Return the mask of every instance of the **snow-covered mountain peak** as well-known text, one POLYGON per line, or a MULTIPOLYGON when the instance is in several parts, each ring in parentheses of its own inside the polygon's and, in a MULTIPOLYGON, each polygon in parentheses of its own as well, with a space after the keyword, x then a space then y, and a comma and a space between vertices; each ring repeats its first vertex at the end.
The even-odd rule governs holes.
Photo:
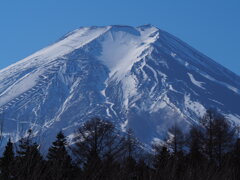
POLYGON ((14 77, 17 73, 21 73, 25 74, 19 82, 12 85, 10 89, 3 87, 1 88, 9 91, 3 92, 4 98, 0 98, 0 106, 29 89, 33 88, 37 83, 38 77, 53 66, 59 66, 60 61, 69 61, 67 56, 75 51, 81 51, 91 55, 95 59, 97 59, 110 69, 110 76, 116 73, 122 77, 130 70, 133 64, 150 53, 143 51, 151 51, 150 46, 158 37, 158 30, 155 28, 150 26, 142 28, 136 28, 128 26, 120 26, 114 25, 116 26, 96 27, 97 26, 80 28, 69 33, 62 38, 57 42, 10 66, 0 71, 1 75, 0 80, 4 80, 8 77, 14 77), (90 50, 93 46, 98 53, 95 53, 90 50))
POLYGON ((151 25, 145 25, 137 27, 115 25, 99 27, 83 27, 69 33, 55 43, 16 63, 0 71, 0 115, 4 116, 4 137, 11 135, 16 140, 30 128, 38 135, 42 137, 49 137, 45 143, 49 143, 61 128, 70 138, 76 127, 90 118, 97 116, 114 122, 119 129, 132 128, 139 139, 146 144, 150 144, 155 140, 163 139, 167 133, 167 129, 177 122, 186 130, 191 124, 198 124, 199 117, 203 115, 208 107, 213 107, 218 109, 227 116, 233 125, 240 125, 239 105, 240 99, 240 77, 223 67, 174 36, 151 25))
MULTIPOLYGON (((15 66, 20 64, 21 67, 28 66, 30 63, 32 66, 41 65, 55 60, 55 59, 63 57, 77 49, 81 48, 93 41, 96 40, 102 36, 104 36, 105 41, 102 42, 106 45, 108 39, 114 41, 119 41, 121 38, 121 43, 120 45, 124 46, 125 44, 129 46, 132 43, 137 44, 141 44, 140 42, 144 43, 147 42, 147 38, 155 32, 159 30, 152 26, 144 26, 136 28, 129 26, 124 26, 114 25, 112 26, 101 26, 83 27, 75 30, 67 34, 57 42, 43 49, 24 59, 13 65, 15 66), (133 41, 139 41, 134 43, 133 41)), ((13 66, 8 66, 8 69, 12 67, 13 66)), ((152 37, 151 36, 149 40, 150 42, 152 37)), ((105 52, 102 53, 105 54, 105 52)), ((113 65, 108 65, 111 66, 113 65)))
POLYGON ((120 26, 113 26, 109 32, 105 33, 101 43, 102 43, 102 50, 101 55, 99 58, 111 71, 110 75, 116 73, 120 76, 126 74, 130 70, 134 63, 135 63, 146 56, 150 54, 151 50, 151 44, 155 42, 159 37, 159 33, 158 29, 152 27, 144 28, 137 28, 120 26))

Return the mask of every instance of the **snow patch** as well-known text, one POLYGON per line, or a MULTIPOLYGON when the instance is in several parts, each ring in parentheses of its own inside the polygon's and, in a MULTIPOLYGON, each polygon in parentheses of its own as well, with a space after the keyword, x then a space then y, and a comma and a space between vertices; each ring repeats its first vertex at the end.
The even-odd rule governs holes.
POLYGON ((205 90, 205 88, 203 86, 203 84, 206 84, 203 82, 197 81, 191 73, 187 73, 192 83, 200 88, 204 89, 205 90))
POLYGON ((153 137, 151 144, 156 145, 161 145, 161 146, 166 144, 166 142, 165 141, 160 139, 156 137, 154 139, 153 137))
POLYGON ((184 98, 184 104, 186 108, 196 113, 199 117, 203 117, 206 111, 206 109, 203 105, 198 102, 194 101, 191 100, 190 95, 185 95, 184 98))
POLYGON ((150 45, 157 40, 159 36, 158 31, 158 29, 154 28, 150 28, 146 29, 137 28, 135 29, 139 34, 135 34, 124 31, 118 31, 116 32, 112 30, 105 34, 102 43, 101 41, 102 47, 102 52, 99 58, 110 70, 110 76, 115 75, 120 79, 123 78, 124 74, 130 70, 133 64, 148 55, 151 51, 150 45))
POLYGON ((171 52, 171 55, 174 59, 176 57, 176 53, 171 52))
POLYGON ((137 78, 133 75, 128 75, 128 76, 124 78, 121 82, 122 82, 123 99, 123 104, 127 110, 129 103, 129 99, 134 96, 137 95, 137 83, 138 85, 137 78))

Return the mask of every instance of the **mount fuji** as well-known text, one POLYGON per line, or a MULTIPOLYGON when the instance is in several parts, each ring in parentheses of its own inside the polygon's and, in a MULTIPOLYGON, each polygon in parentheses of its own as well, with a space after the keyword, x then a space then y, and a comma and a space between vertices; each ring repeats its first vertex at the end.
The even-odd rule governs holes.
POLYGON ((96 117, 112 121, 116 127, 124 132, 127 128, 131 128, 139 140, 148 146, 153 142, 162 142, 168 133, 168 128, 177 123, 186 131, 190 126, 199 124, 199 118, 204 115, 208 108, 215 108, 225 115, 233 126, 240 126, 240 77, 212 60, 177 38, 170 34, 151 25, 145 25, 140 27, 120 26, 90 27, 82 27, 66 35, 57 42, 14 64, 0 71, 0 117, 3 134, 5 141, 9 136, 15 141, 26 134, 27 130, 32 129, 36 138, 47 146, 51 143, 58 131, 62 130, 71 140, 77 127, 87 120, 96 117))

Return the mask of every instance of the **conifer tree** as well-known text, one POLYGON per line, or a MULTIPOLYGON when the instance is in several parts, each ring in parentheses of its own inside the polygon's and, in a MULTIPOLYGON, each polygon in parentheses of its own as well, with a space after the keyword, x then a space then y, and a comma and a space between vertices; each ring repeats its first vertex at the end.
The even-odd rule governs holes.
POLYGON ((225 118, 225 117, 219 114, 218 115, 214 121, 214 150, 213 148, 216 158, 217 162, 219 165, 220 167, 222 164, 222 160, 225 152, 229 151, 233 144, 234 139, 235 129, 230 126, 230 125, 225 118))
POLYGON ((215 116, 215 112, 212 110, 207 110, 206 114, 205 114, 201 120, 202 125, 204 126, 205 134, 204 132, 205 138, 204 143, 205 153, 208 157, 211 163, 214 159, 213 156, 214 140, 214 135, 213 124, 215 116))
POLYGON ((0 165, 1 174, 0 179, 7 180, 9 180, 13 178, 13 169, 14 157, 13 144, 10 139, 10 137, 8 141, 8 142, 5 148, 5 150, 3 154, 3 157, 1 158, 0 165))
POLYGON ((166 167, 167 164, 170 159, 170 153, 166 146, 154 145, 155 156, 154 157, 153 165, 156 170, 158 169, 162 169, 166 167))
POLYGON ((189 149, 189 150, 186 156, 186 165, 188 170, 186 172, 186 178, 192 179, 196 179, 203 174, 205 166, 204 166, 206 162, 204 156, 203 151, 204 139, 204 135, 201 128, 200 127, 192 126, 187 136, 187 144, 186 144, 189 149))
POLYGON ((155 172, 155 178, 165 178, 167 174, 169 174, 172 167, 171 166, 171 156, 169 151, 166 146, 163 146, 156 144, 153 147, 155 153, 153 161, 153 165, 155 172))
POLYGON ((240 138, 237 138, 237 139, 234 145, 232 152, 230 153, 229 162, 231 163, 227 164, 227 168, 231 168, 233 170, 232 174, 234 178, 235 177, 236 180, 239 176, 240 178, 240 138))
POLYGON ((136 156, 137 151, 139 148, 140 143, 138 141, 135 137, 134 134, 133 130, 129 129, 128 129, 126 133, 126 136, 124 144, 124 148, 127 154, 126 153, 127 157, 128 158, 132 158, 130 157, 134 158, 134 156, 136 156))
POLYGON ((49 179, 60 180, 72 179, 71 174, 73 174, 73 169, 71 157, 69 156, 65 146, 67 145, 67 141, 66 138, 62 132, 61 130, 56 136, 57 140, 53 142, 51 147, 49 148, 47 156, 48 160, 49 175, 49 179))
POLYGON ((194 166, 200 163, 203 159, 203 150, 204 136, 200 129, 197 127, 193 126, 190 130, 189 134, 188 135, 188 140, 187 144, 189 148, 188 158, 189 160, 193 167, 194 166))
POLYGON ((122 164, 122 172, 121 177, 124 179, 136 179, 137 175, 137 164, 136 160, 131 156, 127 156, 129 157, 125 158, 122 164))
POLYGON ((32 139, 32 132, 30 129, 28 132, 28 136, 24 138, 21 138, 19 142, 19 149, 17 150, 17 154, 15 164, 15 169, 16 179, 18 180, 22 180, 22 179, 26 180, 31 179, 38 180, 42 179, 42 176, 44 173, 43 159, 39 151, 39 146, 38 144, 34 142, 33 144, 32 139))
POLYGON ((150 176, 150 169, 142 157, 137 163, 136 168, 137 174, 137 178, 138 180, 142 180, 151 179, 150 176))

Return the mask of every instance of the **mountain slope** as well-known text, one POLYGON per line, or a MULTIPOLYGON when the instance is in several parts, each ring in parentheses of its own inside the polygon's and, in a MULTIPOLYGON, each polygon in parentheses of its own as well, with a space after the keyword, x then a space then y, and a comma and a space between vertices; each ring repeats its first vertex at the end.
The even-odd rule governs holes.
POLYGON ((240 113, 238 108, 240 100, 240 77, 215 62, 175 37, 151 25, 146 25, 135 28, 127 26, 85 27, 76 30, 66 35, 56 43, 0 71, 0 112, 3 120, 4 137, 13 136, 16 140, 25 133, 29 128, 33 129, 37 137, 44 143, 49 144, 57 132, 62 129, 71 138, 75 129, 84 121, 96 116, 113 121, 117 127, 124 131, 128 128, 132 128, 139 139, 148 145, 153 141, 161 141, 166 136, 167 130, 177 121, 186 131, 190 124, 196 124, 207 108, 213 107, 218 109, 227 116, 234 126, 240 123, 240 113))

